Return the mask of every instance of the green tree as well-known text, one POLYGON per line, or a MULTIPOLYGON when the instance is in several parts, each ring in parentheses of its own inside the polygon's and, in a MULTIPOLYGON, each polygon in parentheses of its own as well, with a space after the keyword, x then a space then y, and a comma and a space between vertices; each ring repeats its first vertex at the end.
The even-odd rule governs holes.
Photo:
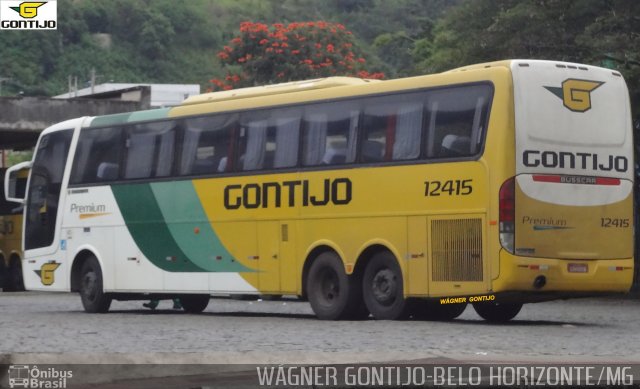
POLYGON ((629 88, 635 114, 640 114, 640 2, 615 0, 605 2, 598 15, 594 19, 577 38, 578 42, 589 50, 588 59, 590 63, 611 68, 620 71, 624 76, 629 88))
POLYGON ((339 20, 348 24, 353 31, 366 43, 372 45, 369 54, 373 60, 376 56, 385 65, 385 69, 391 76, 405 76, 415 74, 413 60, 411 54, 421 39, 430 38, 434 24, 446 10, 456 5, 460 0, 369 0, 367 6, 358 7, 356 11, 348 14, 341 11, 339 20))
POLYGON ((451 9, 436 25, 432 39, 426 39, 415 45, 414 56, 417 71, 430 73, 466 65, 502 59, 521 58, 560 60, 612 67, 621 71, 627 80, 636 108, 640 99, 640 59, 637 54, 640 49, 640 2, 619 0, 468 0, 457 7, 451 9))

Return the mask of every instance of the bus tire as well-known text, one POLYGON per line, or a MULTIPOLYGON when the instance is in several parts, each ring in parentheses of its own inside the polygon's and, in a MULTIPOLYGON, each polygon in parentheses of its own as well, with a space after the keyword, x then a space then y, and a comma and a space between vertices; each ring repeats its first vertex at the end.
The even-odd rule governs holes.
POLYGON ((363 294, 365 303, 369 311, 375 319, 382 320, 392 320, 406 318, 408 311, 408 304, 404 297, 402 275, 401 270, 394 256, 389 251, 383 251, 375 254, 368 263, 365 270, 363 280, 363 294))
POLYGON ((343 263, 335 252, 327 251, 317 257, 310 268, 307 280, 307 297, 315 314, 319 319, 326 320, 360 319, 364 317, 364 305, 362 301, 361 288, 357 278, 351 278, 345 272, 343 263))
POLYGON ((25 290, 23 278, 23 274, 21 265, 21 261, 19 257, 12 257, 9 268, 7 284, 8 290, 13 291, 23 291, 25 290))
POLYGON ((210 300, 211 296, 207 294, 194 294, 190 295, 183 295, 179 297, 183 310, 189 313, 200 313, 204 311, 208 305, 210 300))
POLYGON ((104 293, 102 273, 99 263, 94 256, 89 256, 82 265, 80 277, 80 294, 83 307, 86 312, 91 313, 106 313, 111 305, 112 299, 108 294, 104 293))
POLYGON ((467 306, 467 303, 459 304, 439 304, 438 302, 430 301, 419 301, 414 302, 413 315, 415 319, 433 321, 450 321, 460 316, 465 310, 467 306))
POLYGON ((497 323, 504 323, 514 318, 520 311, 523 305, 520 303, 507 303, 485 302, 481 302, 479 303, 474 303, 473 306, 478 315, 487 321, 497 323))

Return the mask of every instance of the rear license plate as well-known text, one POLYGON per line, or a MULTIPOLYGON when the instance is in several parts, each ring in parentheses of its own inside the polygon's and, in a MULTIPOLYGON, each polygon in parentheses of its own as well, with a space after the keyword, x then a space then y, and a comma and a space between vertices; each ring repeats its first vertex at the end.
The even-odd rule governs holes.
POLYGON ((587 273, 588 271, 588 266, 587 264, 579 263, 571 263, 569 264, 568 265, 568 272, 573 273, 587 273))

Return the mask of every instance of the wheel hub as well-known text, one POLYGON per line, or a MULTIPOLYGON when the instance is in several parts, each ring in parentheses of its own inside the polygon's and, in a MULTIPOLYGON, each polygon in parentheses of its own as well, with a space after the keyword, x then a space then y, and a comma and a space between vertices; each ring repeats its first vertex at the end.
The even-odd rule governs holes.
POLYGON ((326 302, 331 302, 337 298, 338 298, 340 290, 339 289, 339 284, 337 274, 327 271, 322 279, 321 284, 321 290, 322 296, 326 302))
POLYGON ((391 304, 395 299, 397 288, 398 287, 396 278, 393 272, 389 269, 383 269, 376 273, 372 281, 372 292, 375 299, 382 304, 391 304))
POLYGON ((95 274, 91 272, 84 275, 83 280, 83 286, 82 290, 85 297, 92 301, 95 296, 96 290, 97 278, 95 274))

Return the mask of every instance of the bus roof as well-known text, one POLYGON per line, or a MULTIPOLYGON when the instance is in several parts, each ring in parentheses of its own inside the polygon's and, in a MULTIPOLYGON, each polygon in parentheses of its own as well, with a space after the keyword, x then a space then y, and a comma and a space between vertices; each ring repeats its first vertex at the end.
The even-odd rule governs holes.
POLYGON ((514 60, 499 60, 501 61, 496 61, 477 64, 470 65, 457 68, 444 72, 446 73, 457 72, 481 69, 495 67, 499 67, 510 68, 511 64, 514 60))
POLYGON ((211 102, 215 102, 273 95, 277 95, 294 92, 319 89, 323 89, 341 86, 360 85, 372 82, 380 82, 379 80, 363 79, 351 77, 330 77, 324 78, 290 82, 270 85, 252 87, 216 92, 207 93, 187 98, 180 106, 211 102))

